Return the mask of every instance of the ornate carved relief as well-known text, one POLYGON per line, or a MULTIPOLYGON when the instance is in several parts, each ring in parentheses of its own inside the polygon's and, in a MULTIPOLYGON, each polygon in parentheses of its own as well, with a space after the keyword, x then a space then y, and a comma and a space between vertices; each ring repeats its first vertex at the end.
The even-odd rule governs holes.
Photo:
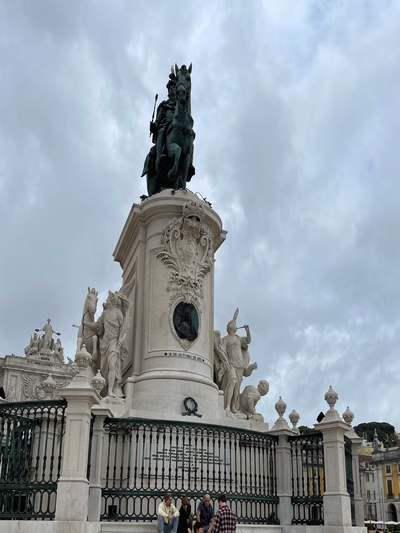
POLYGON ((210 271, 213 264, 214 240, 214 234, 210 227, 203 222, 205 216, 204 207, 199 201, 192 200, 184 206, 182 216, 171 220, 167 226, 162 237, 163 250, 156 255, 172 270, 168 286, 168 290, 172 292, 170 300, 170 307, 178 299, 189 304, 195 304, 201 313, 200 301, 203 297, 203 281, 206 274, 210 271))
MULTIPOLYGON (((22 386, 22 392, 24 399, 29 400, 42 400, 46 398, 46 393, 44 392, 42 384, 45 379, 49 376, 45 374, 21 374, 22 386)), ((52 399, 60 399, 59 390, 67 385, 66 380, 54 378, 57 386, 53 394, 52 399)))
POLYGON ((8 392, 7 397, 7 401, 11 402, 15 402, 16 400, 16 395, 15 386, 11 386, 8 392))

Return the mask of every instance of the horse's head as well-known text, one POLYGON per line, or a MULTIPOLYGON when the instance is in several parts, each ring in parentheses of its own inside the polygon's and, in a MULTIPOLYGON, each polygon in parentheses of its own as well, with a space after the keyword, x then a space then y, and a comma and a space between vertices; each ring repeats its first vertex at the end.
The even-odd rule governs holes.
POLYGON ((176 86, 177 90, 177 96, 181 101, 184 99, 189 102, 191 90, 191 79, 192 63, 187 69, 186 65, 182 65, 180 69, 175 63, 176 86))
POLYGON ((85 303, 85 310, 88 310, 91 314, 95 315, 97 309, 98 297, 98 290, 97 292, 95 288, 92 288, 88 287, 88 292, 85 303))

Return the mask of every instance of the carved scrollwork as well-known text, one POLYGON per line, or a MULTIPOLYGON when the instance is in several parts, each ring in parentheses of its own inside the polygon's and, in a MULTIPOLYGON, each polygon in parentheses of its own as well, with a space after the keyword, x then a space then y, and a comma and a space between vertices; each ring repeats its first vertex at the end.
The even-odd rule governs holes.
POLYGON ((161 238, 164 249, 157 254, 164 264, 172 270, 167 289, 173 293, 170 300, 171 307, 178 298, 187 303, 196 304, 201 310, 200 301, 203 297, 203 281, 206 274, 210 271, 213 264, 214 240, 214 234, 210 227, 203 222, 205 216, 204 207, 199 201, 192 200, 183 207, 183 216, 171 219, 161 238))
MULTIPOLYGON (((24 376, 22 373, 21 378, 23 386, 22 387, 22 392, 25 400, 42 400, 46 398, 46 394, 43 388, 43 381, 47 378, 47 374, 33 375, 25 374, 24 376)), ((60 399, 59 389, 64 387, 68 383, 61 379, 55 379, 56 384, 57 386, 53 394, 53 399, 60 399)))

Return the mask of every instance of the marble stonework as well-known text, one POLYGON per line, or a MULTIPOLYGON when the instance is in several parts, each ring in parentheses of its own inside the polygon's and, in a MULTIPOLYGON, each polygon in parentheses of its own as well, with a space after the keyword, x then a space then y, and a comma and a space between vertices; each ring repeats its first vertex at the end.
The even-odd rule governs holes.
POLYGON ((219 403, 219 391, 213 379, 214 370, 212 341, 214 309, 214 254, 226 237, 220 218, 208 203, 188 191, 177 191, 165 190, 133 206, 114 252, 114 258, 122 266, 124 283, 135 282, 132 298, 132 326, 127 337, 128 357, 124 362, 123 376, 125 381, 126 406, 132 414, 139 413, 143 416, 158 417, 165 411, 170 418, 181 419, 183 399, 193 397, 202 405, 203 417, 215 418, 216 407, 219 403), (174 313, 181 302, 192 305, 196 312, 192 318, 192 323, 183 329, 183 336, 192 329, 196 335, 180 338, 174 320, 174 313))
POLYGON ((216 380, 220 387, 224 392, 224 406, 226 410, 234 414, 242 412, 248 415, 248 407, 244 412, 239 403, 240 389, 244 377, 249 377, 257 367, 257 363, 250 364, 250 356, 248 350, 248 346, 251 342, 251 337, 249 325, 244 325, 246 336, 239 336, 236 334, 238 329, 236 322, 239 312, 237 307, 232 319, 227 323, 227 335, 221 339, 221 335, 218 330, 214 331, 213 339, 214 343, 214 361, 216 380))
POLYGON ((29 344, 25 349, 25 358, 12 354, 0 358, 0 384, 6 393, 6 401, 19 401, 42 400, 46 398, 46 393, 43 387, 43 382, 51 375, 56 385, 55 389, 51 395, 51 399, 60 399, 59 390, 69 384, 77 371, 75 363, 68 357, 68 363, 64 363, 64 350, 59 337, 55 342, 52 336, 54 332, 49 318, 44 328, 45 332, 43 336, 38 335, 38 329, 31 335, 29 344))
POLYGON ((261 380, 257 387, 248 384, 240 394, 239 399, 239 405, 240 411, 246 414, 247 418, 254 418, 263 421, 263 416, 259 413, 257 413, 255 408, 257 404, 261 397, 266 395, 269 390, 269 383, 265 380, 261 380))
POLYGON ((170 276, 166 291, 170 292, 169 305, 171 310, 170 317, 174 323, 172 331, 177 333, 177 340, 186 351, 198 337, 200 326, 200 318, 202 314, 204 297, 203 282, 206 276, 213 269, 214 245, 214 233, 211 227, 204 222, 205 214, 205 202, 195 199, 191 199, 184 205, 182 216, 171 218, 161 238, 163 249, 156 255, 170 270, 170 276), (180 324, 175 323, 176 310, 182 307, 180 324))
POLYGON ((10 355, 0 358, 0 382, 6 394, 6 401, 19 401, 42 400, 46 398, 46 394, 43 388, 43 382, 51 375, 56 384, 56 388, 52 395, 52 399, 60 399, 59 390, 70 383, 75 373, 75 369, 72 361, 67 364, 63 363, 50 354, 39 355, 22 357, 14 355, 10 355))

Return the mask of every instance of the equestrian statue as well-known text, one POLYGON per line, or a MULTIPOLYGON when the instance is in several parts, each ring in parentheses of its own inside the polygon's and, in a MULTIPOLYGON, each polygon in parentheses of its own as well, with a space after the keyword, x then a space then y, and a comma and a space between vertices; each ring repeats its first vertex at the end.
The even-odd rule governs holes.
POLYGON ((167 86, 168 100, 163 101, 158 107, 154 121, 155 108, 158 96, 156 94, 152 120, 150 124, 150 134, 154 143, 145 160, 142 176, 146 175, 148 195, 149 197, 167 188, 176 189, 186 189, 186 185, 195 173, 195 169, 193 165, 193 144, 195 136, 193 128, 194 121, 191 115, 191 78, 192 64, 187 68, 184 64, 180 68, 176 65, 172 67, 167 86))

